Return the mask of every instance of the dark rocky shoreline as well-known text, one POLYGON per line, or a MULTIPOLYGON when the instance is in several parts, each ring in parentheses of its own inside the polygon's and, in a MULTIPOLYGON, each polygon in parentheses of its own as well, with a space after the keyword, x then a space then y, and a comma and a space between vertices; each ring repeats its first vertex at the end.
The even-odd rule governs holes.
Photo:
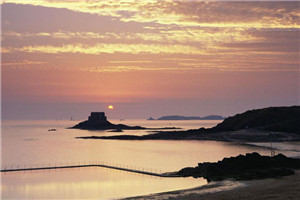
POLYGON ((221 161, 214 163, 205 162, 203 163, 199 163, 198 166, 193 168, 191 167, 184 168, 174 174, 185 177, 191 176, 195 178, 203 177, 209 181, 218 181, 230 178, 237 180, 250 180, 259 179, 272 178, 291 175, 295 173, 293 170, 300 169, 300 159, 289 158, 281 154, 279 154, 273 157, 266 156, 262 156, 255 152, 253 153, 244 155, 240 155, 236 157, 225 158, 221 161))
POLYGON ((134 135, 126 135, 104 136, 89 136, 75 137, 78 139, 91 139, 114 140, 208 140, 213 141, 236 142, 270 142, 271 140, 274 142, 297 141, 300 141, 300 135, 292 133, 277 132, 272 133, 264 131, 253 129, 247 129, 245 130, 234 131, 228 132, 224 132, 208 133, 202 130, 175 131, 159 131, 153 134, 149 134, 140 136, 134 135))

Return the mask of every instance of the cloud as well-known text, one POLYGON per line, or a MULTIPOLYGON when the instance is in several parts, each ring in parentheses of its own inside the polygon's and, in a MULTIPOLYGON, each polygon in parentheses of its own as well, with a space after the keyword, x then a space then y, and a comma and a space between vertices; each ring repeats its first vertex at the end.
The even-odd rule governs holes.
MULTIPOLYGON (((96 67, 104 63, 100 60, 96 61, 94 70, 102 72, 109 71, 118 72, 169 69, 200 70, 204 69, 253 71, 258 70, 296 70, 299 59, 299 13, 297 2, 234 2, 178 1, 82 1, 6 0, 5 3, 27 4, 25 14, 31 10, 37 10, 36 14, 46 10, 32 6, 39 6, 55 8, 64 8, 69 10, 60 9, 60 16, 64 16, 65 12, 70 16, 70 21, 64 21, 59 27, 52 20, 46 28, 41 28, 40 24, 36 29, 29 28, 22 33, 22 21, 14 21, 20 25, 18 29, 13 26, 6 26, 8 30, 3 30, 2 53, 29 53, 33 56, 37 53, 54 54, 59 57, 64 53, 66 57, 71 56, 65 54, 100 55, 112 59, 105 64, 120 64, 116 66, 96 67), (153 63, 164 67, 158 68, 149 67, 149 62, 132 60, 124 61, 138 55, 142 58, 150 56, 153 63), (168 63, 158 59, 166 57, 174 57, 174 61, 168 63), (95 23, 89 24, 90 21, 97 22, 105 20, 97 29, 95 23), (86 26, 78 27, 78 21, 83 22, 86 26), (69 26, 71 19, 76 22, 69 26), (131 57, 125 59, 123 54, 131 57), (93 16, 92 20, 85 16, 93 16), (164 68, 167 64, 170 68, 164 68)), ((49 9, 51 14, 57 16, 58 9, 49 9)), ((9 5, 11 9, 18 6, 9 5)), ((9 20, 14 18, 7 14, 9 20)), ((22 11, 22 5, 17 8, 22 11)))
POLYGON ((100 34, 101 33, 89 32, 66 32, 62 31, 54 32, 45 32, 31 33, 27 33, 29 32, 22 33, 11 31, 7 31, 3 33, 3 36, 10 37, 16 37, 21 39, 25 38, 36 37, 50 37, 56 39, 70 39, 74 38, 91 39, 106 39, 110 37, 110 35, 114 35, 114 33, 100 34))
POLYGON ((117 61, 110 61, 107 63, 151 63, 154 61, 146 60, 121 60, 117 61))
POLYGON ((134 42, 139 41, 144 42, 151 41, 149 42, 170 43, 205 42, 205 43, 209 42, 238 41, 250 41, 254 40, 259 37, 250 34, 244 29, 231 29, 202 28, 198 29, 186 28, 188 29, 172 30, 163 30, 159 32, 108 32, 104 33, 88 32, 70 32, 66 31, 50 32, 24 33, 9 31, 4 31, 3 34, 4 37, 15 37, 19 39, 33 38, 44 37, 55 39, 62 39, 66 40, 75 39, 79 39, 103 41, 114 41, 118 40, 123 41, 134 42))
POLYGON ((45 64, 49 62, 34 61, 26 60, 24 60, 20 62, 2 62, 1 65, 4 66, 11 66, 26 65, 30 65, 45 64))
POLYGON ((79 69, 83 71, 96 72, 111 72, 109 73, 121 72, 140 71, 179 71, 187 71, 192 69, 187 67, 186 68, 178 67, 156 67, 134 66, 119 65, 117 66, 109 66, 93 67, 81 68, 79 69))
POLYGON ((189 54, 193 55, 194 54, 206 54, 206 52, 202 50, 192 46, 184 45, 171 45, 149 44, 121 44, 123 43, 116 44, 110 44, 101 43, 90 46, 82 44, 71 44, 59 46, 44 45, 36 46, 25 46, 18 48, 7 48, 3 47, 3 52, 18 52, 41 53, 48 53, 52 54, 63 53, 75 53, 90 54, 97 55, 101 53, 110 53, 108 54, 119 53, 142 54, 189 54))
POLYGON ((124 22, 154 23, 165 25, 191 26, 233 28, 236 27, 275 28, 300 28, 300 16, 298 6, 298 2, 219 2, 197 1, 155 1, 151 0, 143 1, 126 0, 118 1, 71 1, 21 0, 5 0, 4 3, 29 4, 27 5, 41 6, 55 8, 64 8, 76 12, 94 14, 101 16, 109 16, 124 22))

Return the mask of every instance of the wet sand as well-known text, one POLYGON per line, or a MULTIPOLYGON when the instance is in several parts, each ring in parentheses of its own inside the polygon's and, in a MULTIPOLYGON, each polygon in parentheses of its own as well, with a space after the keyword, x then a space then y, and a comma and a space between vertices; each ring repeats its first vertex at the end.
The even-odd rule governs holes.
POLYGON ((265 199, 280 200, 300 200, 300 170, 297 170, 294 175, 273 179, 258 180, 246 181, 226 181, 211 183, 207 185, 198 188, 186 190, 182 190, 149 195, 145 196, 127 198, 126 200, 133 200, 150 199, 157 200, 161 199, 176 200, 180 200, 184 199, 189 200, 238 200, 242 199, 253 200, 261 200, 265 199))

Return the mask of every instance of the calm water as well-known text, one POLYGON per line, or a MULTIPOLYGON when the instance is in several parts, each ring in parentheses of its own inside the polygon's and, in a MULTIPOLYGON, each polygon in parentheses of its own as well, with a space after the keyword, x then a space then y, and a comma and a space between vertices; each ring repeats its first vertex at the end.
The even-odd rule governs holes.
MULTIPOLYGON (((90 131, 69 129, 65 128, 75 125, 77 121, 7 121, 2 123, 2 168, 44 165, 59 165, 69 163, 88 163, 92 161, 103 162, 151 171, 164 172, 175 171, 188 166, 196 166, 198 162, 216 161, 226 157, 256 151, 262 154, 269 155, 269 149, 210 141, 136 141, 90 140, 74 139, 78 136, 98 135, 133 134, 138 135, 149 134, 146 130, 127 131, 120 133, 112 133, 105 131, 90 131), (48 132, 53 128, 58 130, 55 132, 48 132)), ((52 170, 29 172, 20 172, 2 173, 2 199, 106 199, 127 197, 200 186, 207 183, 204 179, 182 178, 158 178, 113 170, 98 168, 85 168, 87 169, 52 170)), ((139 125, 149 127, 159 127, 174 126, 188 129, 213 126, 221 121, 156 121, 136 120, 112 121, 114 123, 123 123, 129 125, 139 125)), ((286 154, 295 156, 299 155, 298 147, 286 151, 280 143, 280 151, 286 154)))

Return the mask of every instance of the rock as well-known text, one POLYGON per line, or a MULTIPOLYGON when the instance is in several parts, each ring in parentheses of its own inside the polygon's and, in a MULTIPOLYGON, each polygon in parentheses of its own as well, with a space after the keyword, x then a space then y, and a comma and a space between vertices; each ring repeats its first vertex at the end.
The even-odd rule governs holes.
POLYGON ((93 130, 107 130, 111 129, 122 130, 135 130, 146 129, 146 128, 139 126, 129 126, 122 124, 112 124, 111 122, 107 121, 107 119, 104 112, 92 112, 88 119, 88 120, 81 122, 78 124, 70 128, 76 129, 93 130))
POLYGON ((206 162, 202 163, 199 163, 197 167, 193 168, 190 167, 180 170, 177 174, 184 177, 191 176, 196 178, 199 177, 203 177, 209 181, 214 180, 216 181, 221 180, 228 178, 232 178, 238 180, 247 180, 256 179, 271 178, 289 175, 291 175, 294 173, 293 169, 300 169, 300 159, 289 158, 281 154, 279 154, 273 157, 266 156, 262 156, 255 152, 253 153, 244 155, 240 155, 236 157, 225 158, 221 161, 214 163, 210 163, 206 162))

